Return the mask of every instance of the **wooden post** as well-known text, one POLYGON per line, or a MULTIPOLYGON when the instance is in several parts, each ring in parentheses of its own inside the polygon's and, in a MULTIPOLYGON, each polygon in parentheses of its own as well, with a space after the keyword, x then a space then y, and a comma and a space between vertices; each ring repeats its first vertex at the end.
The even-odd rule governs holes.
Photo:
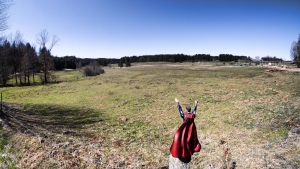
POLYGON ((2 112, 2 91, 1 93, 1 114, 2 112))

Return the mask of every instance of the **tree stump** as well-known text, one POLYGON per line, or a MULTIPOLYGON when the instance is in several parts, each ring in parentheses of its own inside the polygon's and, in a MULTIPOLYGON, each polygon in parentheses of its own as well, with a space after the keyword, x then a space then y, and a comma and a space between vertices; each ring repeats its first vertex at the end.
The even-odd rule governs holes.
POLYGON ((175 158, 171 155, 169 157, 169 169, 189 169, 190 167, 190 163, 185 163, 180 160, 181 159, 175 158))

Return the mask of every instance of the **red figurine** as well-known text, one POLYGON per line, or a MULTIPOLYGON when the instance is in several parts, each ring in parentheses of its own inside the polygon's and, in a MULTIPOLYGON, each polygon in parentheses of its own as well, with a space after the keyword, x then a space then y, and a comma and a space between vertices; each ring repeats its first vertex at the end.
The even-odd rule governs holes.
POLYGON ((191 113, 191 108, 190 106, 186 106, 187 112, 183 113, 182 109, 177 98, 175 98, 176 103, 181 116, 183 118, 183 122, 179 128, 176 132, 174 138, 170 151, 171 155, 175 158, 177 158, 181 161, 185 163, 189 163, 191 161, 191 157, 195 152, 199 152, 201 149, 201 145, 197 137, 197 133, 196 126, 194 122, 194 118, 196 117, 196 111, 198 103, 198 101, 195 101, 195 105, 193 110, 191 113))

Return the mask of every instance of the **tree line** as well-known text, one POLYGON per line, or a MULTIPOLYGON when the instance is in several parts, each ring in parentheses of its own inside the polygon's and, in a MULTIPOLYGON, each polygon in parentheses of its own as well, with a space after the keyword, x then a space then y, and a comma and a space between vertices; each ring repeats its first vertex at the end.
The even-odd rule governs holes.
POLYGON ((42 30, 37 36, 38 50, 35 46, 23 41, 21 32, 17 32, 13 38, 5 37, 0 38, 0 84, 6 86, 9 79, 13 78, 16 85, 30 85, 36 82, 36 78, 39 78, 39 81, 45 84, 55 80, 55 76, 53 76, 53 70, 76 69, 82 69, 85 76, 89 76, 98 75, 104 73, 104 70, 100 66, 107 66, 110 64, 118 63, 120 59, 113 59, 99 58, 95 59, 87 58, 77 58, 74 56, 66 56, 62 57, 52 56, 51 51, 56 44, 59 40, 58 36, 53 36, 50 44, 48 44, 51 39, 47 30, 42 30))
POLYGON ((40 47, 37 48, 29 43, 23 41, 21 32, 17 32, 14 37, 15 38, 4 37, 2 33, 8 29, 9 10, 12 4, 13 4, 12 0, 0 0, 0 85, 7 85, 8 80, 12 78, 14 79, 16 85, 29 85, 36 82, 34 81, 37 75, 41 82, 45 84, 49 82, 56 77, 52 73, 53 70, 57 70, 81 68, 83 67, 83 73, 86 75, 97 75, 105 72, 100 66, 101 65, 105 66, 111 62, 113 63, 117 63, 119 59, 108 60, 106 59, 81 59, 74 56, 58 57, 53 57, 51 53, 52 48, 54 47, 59 40, 59 38, 55 35, 52 36, 52 42, 48 43, 51 39, 48 32, 46 30, 42 30, 37 36, 37 42, 40 47))
POLYGON ((54 66, 55 70, 74 69, 80 69, 90 64, 95 61, 101 66, 109 66, 110 64, 114 64, 118 63, 120 59, 101 58, 76 58, 76 56, 66 56, 60 57, 54 56, 53 58, 54 66))
MULTIPOLYGON (((38 49, 29 43, 25 43, 22 39, 21 33, 17 32, 14 38, 2 38, 0 41, 0 84, 5 85, 10 78, 14 78, 16 85, 29 85, 35 82, 36 75, 42 83, 46 84, 55 78, 51 72, 55 70, 74 69, 82 69, 84 74, 88 76, 97 75, 105 72, 100 66, 108 66, 111 64, 117 64, 121 67, 126 66, 126 67, 131 66, 131 63, 138 62, 191 62, 214 61, 220 61, 222 62, 244 60, 248 61, 252 58, 245 56, 240 56, 229 54, 221 54, 218 56, 212 56, 208 54, 197 54, 193 55, 179 54, 162 54, 152 55, 132 56, 130 57, 126 56, 119 59, 95 58, 76 58, 76 56, 66 56, 62 57, 52 56, 51 51, 52 49, 59 40, 58 36, 53 36, 50 45, 46 46, 46 45, 51 39, 47 31, 43 29, 37 36, 38 49)), ((269 61, 282 61, 282 59, 267 56, 262 58, 262 60, 269 61)), ((296 44, 300 44, 299 40, 296 44)))
POLYGON ((19 31, 15 34, 14 38, 9 39, 9 38, 2 37, 0 43, 0 82, 2 85, 6 85, 8 80, 12 77, 15 79, 15 85, 30 85, 31 83, 35 83, 35 76, 38 75, 39 79, 44 83, 48 83, 53 77, 50 70, 53 70, 53 62, 51 52, 52 49, 59 40, 59 38, 54 35, 50 45, 46 46, 47 43, 50 39, 48 32, 44 30, 37 35, 37 41, 40 46, 37 51, 36 47, 27 42, 26 44, 22 39, 22 35, 19 31))
POLYGON ((280 58, 278 58, 274 56, 275 57, 267 56, 266 57, 262 57, 261 60, 264 61, 275 62, 279 63, 277 62, 282 62, 284 61, 280 58))
POLYGON ((248 56, 241 56, 229 54, 221 54, 218 56, 212 56, 209 54, 197 54, 193 55, 179 54, 159 54, 155 55, 151 55, 133 56, 126 56, 121 58, 119 62, 119 63, 123 64, 129 62, 129 63, 138 62, 193 62, 212 61, 219 61, 223 62, 228 61, 249 60, 252 59, 248 56))

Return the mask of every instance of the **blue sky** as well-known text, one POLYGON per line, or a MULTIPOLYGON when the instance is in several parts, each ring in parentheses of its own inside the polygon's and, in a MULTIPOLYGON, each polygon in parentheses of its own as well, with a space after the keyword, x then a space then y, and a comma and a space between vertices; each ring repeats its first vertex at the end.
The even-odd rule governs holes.
POLYGON ((182 53, 190 55, 199 54, 210 54, 214 56, 221 54, 243 55, 253 57, 275 56, 290 61, 290 52, 291 43, 297 40, 300 33, 300 0, 294 0, 14 0, 14 4, 10 10, 10 27, 4 34, 13 34, 17 31, 21 31, 24 40, 32 44, 36 44, 36 35, 44 29, 48 31, 50 35, 56 35, 61 39, 51 51, 54 56, 74 55, 81 58, 119 58, 125 56, 139 55, 172 54, 182 53))

